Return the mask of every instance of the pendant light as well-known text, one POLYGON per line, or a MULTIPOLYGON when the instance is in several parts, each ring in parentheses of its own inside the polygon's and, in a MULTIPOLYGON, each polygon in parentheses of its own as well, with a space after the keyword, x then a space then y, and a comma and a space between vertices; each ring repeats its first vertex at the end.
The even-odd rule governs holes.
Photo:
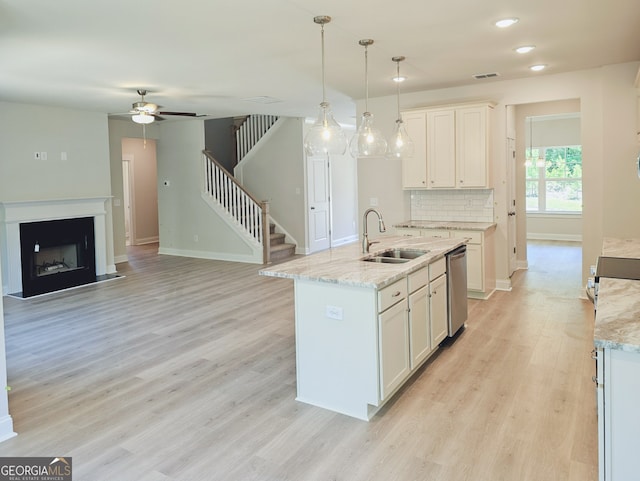
POLYGON ((403 122, 400 110, 400 83, 404 80, 400 75, 400 62, 405 60, 405 56, 396 56, 391 59, 397 64, 395 81, 397 85, 397 118, 395 127, 389 143, 387 156, 391 158, 401 159, 413 156, 414 148, 414 144, 407 132, 403 122))
POLYGON ((359 41, 359 45, 364 46, 365 52, 365 111, 362 115, 361 122, 355 134, 352 138, 349 145, 352 157, 377 157, 386 155, 387 143, 380 131, 375 128, 373 124, 373 116, 368 110, 368 46, 372 45, 374 41, 370 39, 364 39, 359 41))
POLYGON ((315 16, 314 23, 321 25, 322 67, 322 79, 323 99, 320 104, 318 118, 305 137, 304 146, 307 155, 340 155, 345 153, 347 144, 346 137, 343 131, 334 118, 329 104, 326 100, 325 73, 324 24, 331 22, 331 17, 327 16, 315 16))

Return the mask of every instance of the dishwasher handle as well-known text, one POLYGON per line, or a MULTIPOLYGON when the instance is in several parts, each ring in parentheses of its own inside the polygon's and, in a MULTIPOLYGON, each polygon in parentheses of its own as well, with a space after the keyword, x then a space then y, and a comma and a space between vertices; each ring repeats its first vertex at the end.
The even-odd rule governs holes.
POLYGON ((451 260, 459 259, 465 256, 466 256, 466 246, 462 246, 447 254, 447 257, 451 260))

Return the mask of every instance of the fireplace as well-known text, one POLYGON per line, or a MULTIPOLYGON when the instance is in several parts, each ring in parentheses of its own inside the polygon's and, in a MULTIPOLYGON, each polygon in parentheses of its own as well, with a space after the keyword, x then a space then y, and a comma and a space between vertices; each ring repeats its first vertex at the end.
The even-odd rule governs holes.
POLYGON ((27 297, 85 284, 96 281, 95 245, 94 222, 93 216, 84 218, 64 219, 38 222, 20 223, 20 242, 22 269, 22 297, 27 297))

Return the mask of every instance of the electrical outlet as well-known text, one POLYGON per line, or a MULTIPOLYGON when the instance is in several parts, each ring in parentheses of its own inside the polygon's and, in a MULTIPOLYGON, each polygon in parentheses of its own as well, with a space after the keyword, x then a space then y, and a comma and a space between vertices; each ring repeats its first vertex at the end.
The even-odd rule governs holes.
POLYGON ((343 308, 340 307, 327 305, 326 308, 326 317, 331 318, 329 319, 342 320, 343 318, 343 308))
POLYGON ((41 160, 47 161, 46 160, 48 159, 47 152, 40 152, 40 154, 41 160))

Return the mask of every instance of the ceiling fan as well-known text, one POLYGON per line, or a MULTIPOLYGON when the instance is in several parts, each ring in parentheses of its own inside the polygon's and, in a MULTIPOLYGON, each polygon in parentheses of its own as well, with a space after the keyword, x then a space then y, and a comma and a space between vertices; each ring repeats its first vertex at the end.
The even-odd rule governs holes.
POLYGON ((189 112, 180 112, 160 111, 162 106, 145 101, 145 95, 147 95, 147 91, 143 89, 138 89, 137 93, 141 96, 141 100, 132 104, 132 108, 129 112, 132 116, 133 121, 140 124, 148 124, 153 122, 156 120, 160 121, 165 120, 162 116, 178 116, 197 117, 204 116, 189 112))

